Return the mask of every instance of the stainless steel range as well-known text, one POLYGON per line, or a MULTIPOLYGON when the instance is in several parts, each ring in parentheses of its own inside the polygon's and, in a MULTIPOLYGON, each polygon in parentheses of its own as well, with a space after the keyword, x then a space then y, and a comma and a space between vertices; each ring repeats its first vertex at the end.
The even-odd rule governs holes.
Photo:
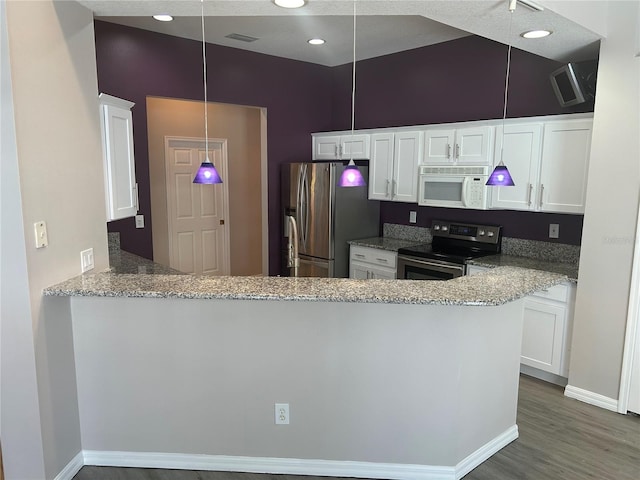
POLYGON ((438 220, 434 220, 431 228, 433 239, 432 243, 398 249, 397 279, 429 280, 447 280, 465 275, 467 262, 471 259, 483 256, 497 254, 501 251, 502 226, 490 225, 467 224, 438 220))

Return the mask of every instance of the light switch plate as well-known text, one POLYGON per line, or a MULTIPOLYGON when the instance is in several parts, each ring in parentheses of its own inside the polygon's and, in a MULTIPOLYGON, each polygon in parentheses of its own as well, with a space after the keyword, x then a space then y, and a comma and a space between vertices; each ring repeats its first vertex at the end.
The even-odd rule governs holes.
POLYGON ((93 248, 81 251, 81 268, 82 274, 94 268, 94 259, 93 248))
POLYGON ((140 215, 135 215, 135 225, 137 229, 145 228, 144 227, 144 215, 140 215))
POLYGON ((43 220, 38 222, 34 223, 34 230, 36 242, 36 248, 42 248, 48 246, 48 237, 46 224, 43 220))
POLYGON ((410 211, 409 223, 416 223, 417 219, 417 212, 415 211, 410 211))

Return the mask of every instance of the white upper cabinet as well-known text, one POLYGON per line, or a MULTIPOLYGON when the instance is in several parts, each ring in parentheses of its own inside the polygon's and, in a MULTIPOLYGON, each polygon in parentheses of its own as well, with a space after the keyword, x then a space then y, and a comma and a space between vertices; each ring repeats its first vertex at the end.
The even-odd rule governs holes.
POLYGON ((543 127, 542 123, 530 123, 526 124, 505 125, 503 137, 503 126, 497 128, 496 137, 495 164, 499 163, 502 150, 502 158, 509 170, 515 185, 511 187, 492 187, 491 206, 495 208, 518 210, 534 210, 534 204, 538 189, 538 180, 542 140, 542 133, 543 127))
POLYGON ((490 165, 493 158, 493 133, 494 127, 488 126, 462 127, 443 129, 439 128, 427 129, 424 135, 424 154, 423 163, 429 165, 490 165))
POLYGON ((347 160, 353 158, 354 160, 370 158, 370 136, 367 134, 348 134, 338 135, 312 134, 313 148, 312 161, 347 160))
POLYGON ((546 123, 544 128, 542 158, 540 178, 539 206, 541 211, 567 213, 584 213, 585 201, 592 131, 592 120, 567 120, 546 123))
POLYGON ((100 101, 105 187, 107 214, 107 221, 136 216, 138 209, 138 196, 135 172, 135 163, 133 145, 133 130, 131 109, 134 103, 104 94, 99 94, 100 101))
POLYGON ((493 187, 492 192, 491 208, 566 213, 584 213, 589 156, 591 141, 592 119, 565 120, 505 125, 504 145, 501 126, 497 132, 494 165, 500 162, 500 150, 504 147, 503 160, 510 172, 515 183, 515 187, 493 187))
POLYGON ((369 171, 369 199, 417 203, 417 171, 419 160, 421 156, 422 132, 418 131, 406 131, 408 132, 384 133, 376 133, 371 135, 371 157, 369 171))

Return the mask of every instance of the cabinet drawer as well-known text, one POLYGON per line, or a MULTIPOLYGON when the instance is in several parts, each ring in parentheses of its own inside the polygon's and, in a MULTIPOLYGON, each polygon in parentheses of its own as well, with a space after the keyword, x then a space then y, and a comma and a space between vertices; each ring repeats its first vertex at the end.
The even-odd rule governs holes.
POLYGON ((533 293, 531 296, 535 297, 544 298, 560 302, 566 302, 568 298, 569 289, 569 285, 565 284, 559 284, 544 290, 533 293))
POLYGON ((396 265, 397 256, 396 252, 373 248, 353 246, 350 249, 350 260, 353 261, 369 263, 375 265, 387 267, 395 269, 396 265))

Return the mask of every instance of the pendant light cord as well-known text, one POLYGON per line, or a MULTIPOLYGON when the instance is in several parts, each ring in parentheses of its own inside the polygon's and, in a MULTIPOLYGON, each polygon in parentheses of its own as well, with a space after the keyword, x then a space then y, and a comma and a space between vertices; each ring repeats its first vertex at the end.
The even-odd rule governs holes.
POLYGON ((203 72, 204 101, 204 110, 205 132, 205 160, 209 163, 208 148, 208 118, 207 95, 207 73, 206 50, 205 30, 204 7, 204 0, 201 0, 201 17, 202 39, 203 72))
POLYGON ((353 56, 352 79, 352 91, 351 114, 351 133, 352 139, 354 135, 355 123, 355 105, 356 83, 356 0, 354 0, 353 3, 353 56))
POLYGON ((511 39, 513 18, 513 14, 515 10, 516 1, 510 0, 509 10, 510 14, 509 27, 508 40, 508 44, 507 61, 505 82, 503 114, 502 131, 503 142, 501 147, 500 164, 503 165, 503 151, 505 130, 505 123, 507 112, 507 108, 508 92, 510 72, 511 58, 511 52, 512 48, 511 39))

